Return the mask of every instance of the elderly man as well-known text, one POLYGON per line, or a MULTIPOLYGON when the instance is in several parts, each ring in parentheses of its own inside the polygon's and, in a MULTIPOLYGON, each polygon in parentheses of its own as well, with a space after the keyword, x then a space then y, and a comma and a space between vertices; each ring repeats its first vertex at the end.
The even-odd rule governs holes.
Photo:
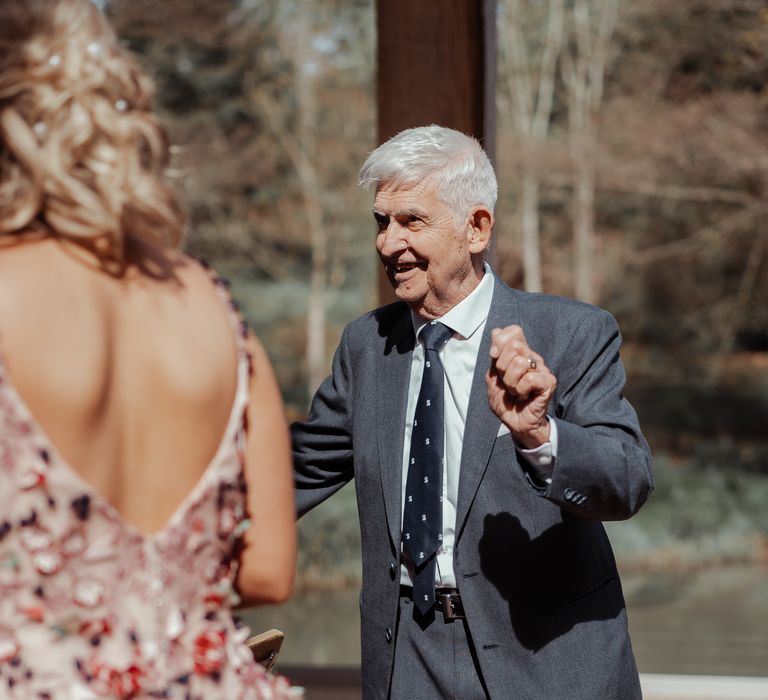
POLYGON ((405 130, 372 152, 359 173, 361 186, 375 185, 376 248, 399 301, 366 314, 345 327, 329 377, 318 390, 307 421, 292 426, 298 511, 302 515, 354 478, 361 526, 363 579, 360 601, 364 698, 428 699, 629 700, 642 697, 628 633, 625 606, 614 558, 601 521, 628 518, 638 510, 652 490, 651 458, 634 412, 622 393, 626 376, 619 358, 620 334, 614 319, 602 310, 572 300, 512 290, 497 278, 483 260, 492 234, 497 186, 492 166, 477 141, 453 130, 432 126, 405 130))

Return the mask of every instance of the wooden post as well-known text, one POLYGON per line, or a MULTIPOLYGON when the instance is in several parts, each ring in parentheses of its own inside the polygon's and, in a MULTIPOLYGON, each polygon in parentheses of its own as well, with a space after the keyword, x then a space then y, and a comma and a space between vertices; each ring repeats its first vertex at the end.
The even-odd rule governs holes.
MULTIPOLYGON (((493 163, 495 155, 496 0, 377 0, 378 70, 378 142, 382 143, 403 129, 432 124, 453 128, 479 138, 493 163)), ((380 304, 384 304, 394 300, 394 294, 380 267, 378 284, 380 304)))

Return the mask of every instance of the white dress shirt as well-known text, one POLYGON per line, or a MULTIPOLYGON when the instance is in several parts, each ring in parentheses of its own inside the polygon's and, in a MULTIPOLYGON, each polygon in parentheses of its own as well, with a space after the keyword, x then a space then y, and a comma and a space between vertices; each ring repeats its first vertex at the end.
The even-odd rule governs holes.
MULTIPOLYGON (((494 276, 489 266, 485 264, 485 273, 480 283, 470 294, 438 320, 451 328, 454 334, 439 353, 445 371, 444 402, 445 438, 442 489, 442 545, 437 553, 436 586, 456 587, 453 560, 460 462, 469 398, 478 354, 493 295, 494 276)), ((412 312, 412 320, 417 340, 413 351, 407 403, 402 468, 401 522, 406 485, 413 420, 424 367, 424 349, 419 337, 421 329, 427 323, 412 312)), ((550 421, 551 427, 550 441, 533 450, 517 449, 540 474, 550 472, 556 456, 557 435, 555 421, 550 421)), ((401 584, 412 585, 412 563, 403 558, 401 566, 401 584)), ((510 432, 502 422, 498 435, 510 432)))

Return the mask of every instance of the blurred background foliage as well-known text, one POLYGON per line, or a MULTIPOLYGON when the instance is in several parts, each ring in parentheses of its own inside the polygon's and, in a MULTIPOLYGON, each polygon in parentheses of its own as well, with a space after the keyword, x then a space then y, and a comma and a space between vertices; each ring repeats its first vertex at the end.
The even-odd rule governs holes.
MULTIPOLYGON (((616 315, 623 331, 628 390, 657 458, 657 492, 636 519, 609 527, 624 570, 690 570, 727 562, 768 566, 768 242, 765 224, 768 205, 768 8, 763 0, 639 0, 498 0, 497 167, 500 185, 494 268, 509 284, 593 300, 616 315), (575 242, 581 234, 589 237, 586 257, 575 242)), ((331 354, 345 322, 377 304, 371 196, 356 189, 357 169, 375 144, 375 2, 365 0, 110 0, 107 10, 125 43, 140 53, 158 84, 157 102, 176 145, 174 171, 189 217, 186 247, 231 278, 235 295, 275 363, 291 417, 304 415, 312 391, 328 371, 331 354)), ((355 498, 348 488, 301 522, 300 584, 306 589, 356 584, 360 576, 355 498)))

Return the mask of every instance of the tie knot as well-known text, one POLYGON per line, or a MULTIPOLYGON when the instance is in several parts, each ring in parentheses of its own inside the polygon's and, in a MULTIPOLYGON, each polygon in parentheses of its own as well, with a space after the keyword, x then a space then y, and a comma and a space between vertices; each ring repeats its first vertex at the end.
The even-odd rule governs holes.
POLYGON ((445 344, 452 335, 453 330, 441 322, 433 321, 422 327, 420 335, 426 349, 431 349, 440 351, 445 344))

